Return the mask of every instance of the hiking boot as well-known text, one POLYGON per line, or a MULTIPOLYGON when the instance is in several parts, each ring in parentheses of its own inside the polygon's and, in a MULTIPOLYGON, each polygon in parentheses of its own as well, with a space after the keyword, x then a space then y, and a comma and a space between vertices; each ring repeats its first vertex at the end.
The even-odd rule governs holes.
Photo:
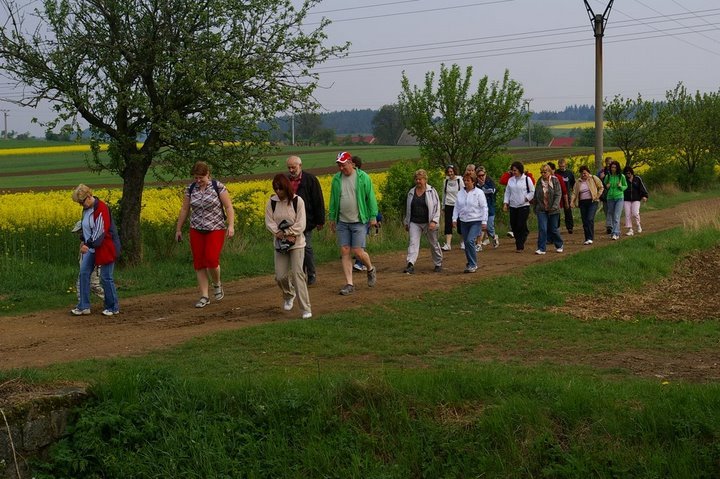
POLYGON ((406 274, 414 274, 415 270, 414 269, 414 265, 411 263, 409 261, 406 267, 403 272, 406 274))
POLYGON ((367 271, 368 285, 368 287, 374 287, 376 284, 376 279, 377 281, 376 274, 376 267, 371 268, 373 269, 367 271))
POLYGON ((89 315, 91 314, 91 310, 89 308, 83 309, 75 308, 71 310, 71 314, 75 316, 89 315))
POLYGON ((346 284, 339 292, 340 295, 349 295, 354 293, 354 285, 348 284, 346 284))

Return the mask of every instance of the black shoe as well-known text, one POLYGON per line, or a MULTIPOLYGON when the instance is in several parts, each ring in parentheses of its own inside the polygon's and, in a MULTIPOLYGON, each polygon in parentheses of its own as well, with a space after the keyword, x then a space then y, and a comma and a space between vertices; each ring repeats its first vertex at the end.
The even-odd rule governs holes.
POLYGON ((606 233, 608 234, 612 234, 612 227, 607 226, 606 229, 606 233))
POLYGON ((412 263, 408 263, 406 268, 405 268, 403 272, 407 274, 414 274, 414 266, 412 263))
POLYGON ((438 273, 442 272, 442 266, 435 266, 433 271, 436 273, 438 273))
POLYGON ((569 229, 567 230, 568 234, 573 234, 573 229, 569 229))
POLYGON ((314 275, 308 275, 307 280, 307 284, 308 286, 313 285, 316 283, 316 275, 312 274, 314 275))

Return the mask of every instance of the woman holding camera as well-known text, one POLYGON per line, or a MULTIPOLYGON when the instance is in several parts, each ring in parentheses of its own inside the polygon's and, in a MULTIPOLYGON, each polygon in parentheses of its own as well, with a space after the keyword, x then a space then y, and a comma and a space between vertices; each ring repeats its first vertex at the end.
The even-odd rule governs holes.
POLYGON ((265 209, 265 222, 267 229, 274 235, 274 250, 275 279, 283 294, 283 310, 292 311, 296 296, 299 303, 303 319, 308 319, 312 317, 311 308, 305 273, 303 269, 305 242, 304 232, 306 224, 305 208, 302 198, 294 194, 288 178, 283 174, 278 174, 273 178, 272 186, 275 193, 269 200, 265 209))

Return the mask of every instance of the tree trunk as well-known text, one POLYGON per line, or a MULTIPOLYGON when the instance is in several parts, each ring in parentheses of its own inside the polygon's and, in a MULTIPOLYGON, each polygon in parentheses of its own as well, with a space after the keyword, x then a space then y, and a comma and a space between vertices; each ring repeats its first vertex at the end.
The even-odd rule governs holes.
POLYGON ((126 165, 122 175, 124 182, 120 210, 119 234, 122 242, 122 248, 121 263, 132 265, 140 264, 142 260, 142 243, 140 225, 140 217, 145 176, 150 165, 138 157, 137 153, 131 158, 126 158, 126 165))

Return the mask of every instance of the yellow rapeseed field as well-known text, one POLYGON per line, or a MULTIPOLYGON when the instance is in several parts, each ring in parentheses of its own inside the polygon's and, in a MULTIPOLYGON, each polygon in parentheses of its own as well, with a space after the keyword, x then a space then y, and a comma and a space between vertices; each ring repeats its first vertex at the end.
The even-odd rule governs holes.
MULTIPOLYGON (((33 229, 51 229, 68 230, 80 217, 80 206, 71 200, 71 190, 60 191, 4 194, 0 195, 0 231, 21 233, 33 229)), ((234 202, 234 206, 239 212, 238 222, 243 224, 260 223, 264 220, 264 212, 267 201, 273 193, 270 180, 258 180, 244 182, 230 183, 226 185, 234 202)), ((141 218, 144 223, 159 226, 165 225, 172 227, 176 220, 182 201, 185 185, 159 188, 148 188, 144 191, 141 218)), ((113 206, 121 197, 121 189, 98 189, 93 194, 113 206)), ((380 187, 385 181, 387 173, 370 173, 379 201, 381 197, 379 191, 380 187)), ((318 177, 328 206, 331 176, 318 177)))

